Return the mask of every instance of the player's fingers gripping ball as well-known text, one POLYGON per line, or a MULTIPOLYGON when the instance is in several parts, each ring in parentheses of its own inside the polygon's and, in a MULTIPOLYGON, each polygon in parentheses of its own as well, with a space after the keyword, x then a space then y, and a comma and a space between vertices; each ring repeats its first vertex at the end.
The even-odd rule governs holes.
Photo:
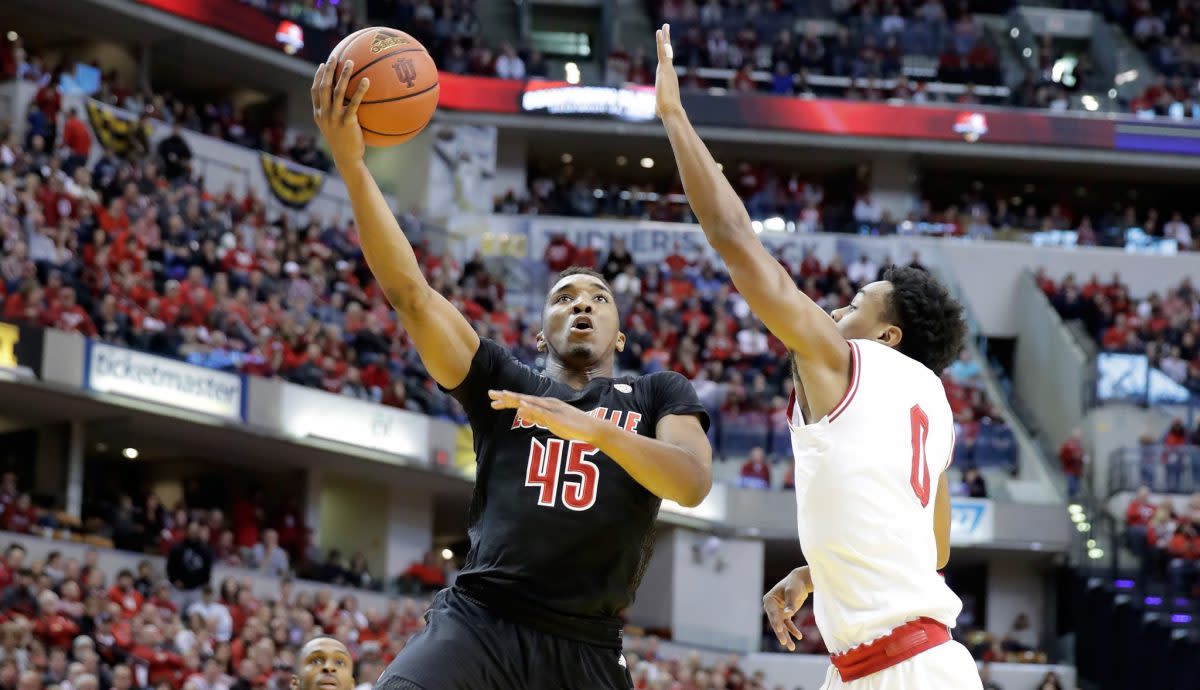
POLYGON ((354 63, 345 85, 345 94, 354 94, 361 80, 368 79, 369 87, 358 108, 357 117, 367 146, 384 147, 402 143, 416 136, 427 126, 437 108, 439 93, 439 78, 437 66, 425 48, 407 33, 386 27, 370 27, 351 34, 341 41, 330 55, 338 75, 347 59, 354 63))

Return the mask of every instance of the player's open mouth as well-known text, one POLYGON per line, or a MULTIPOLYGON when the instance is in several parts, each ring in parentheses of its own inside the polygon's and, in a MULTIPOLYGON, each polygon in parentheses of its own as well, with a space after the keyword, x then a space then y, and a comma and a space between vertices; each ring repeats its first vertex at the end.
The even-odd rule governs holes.
POLYGON ((570 328, 574 331, 591 331, 593 326, 589 316, 577 316, 572 322, 570 328))

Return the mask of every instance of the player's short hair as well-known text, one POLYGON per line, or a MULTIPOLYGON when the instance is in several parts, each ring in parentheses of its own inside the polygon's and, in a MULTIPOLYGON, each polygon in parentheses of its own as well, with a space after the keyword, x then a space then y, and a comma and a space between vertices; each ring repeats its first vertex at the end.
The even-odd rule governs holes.
POLYGON ((611 286, 602 274, 593 269, 580 266, 571 266, 561 271, 557 276, 556 283, 565 278, 577 275, 582 275, 595 278, 601 282, 605 288, 612 292, 611 286))
POLYGON ((889 268, 883 278, 893 287, 885 319, 899 327, 904 332, 897 350, 939 374, 957 358, 966 336, 966 324, 963 317, 963 308, 934 277, 924 270, 907 266, 889 268))

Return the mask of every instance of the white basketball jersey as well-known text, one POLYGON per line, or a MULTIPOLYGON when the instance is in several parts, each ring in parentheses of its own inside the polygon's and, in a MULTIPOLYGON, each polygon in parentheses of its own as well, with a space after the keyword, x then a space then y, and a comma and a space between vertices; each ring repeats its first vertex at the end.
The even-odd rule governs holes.
POLYGON ((851 382, 836 409, 817 422, 807 425, 797 404, 788 411, 796 466, 795 479, 800 544, 812 572, 815 620, 829 650, 837 654, 881 637, 903 623, 924 616, 953 627, 962 605, 937 572, 933 513, 938 482, 952 456, 954 437, 952 414, 940 379, 924 366, 893 349, 872 340, 852 340, 851 382))

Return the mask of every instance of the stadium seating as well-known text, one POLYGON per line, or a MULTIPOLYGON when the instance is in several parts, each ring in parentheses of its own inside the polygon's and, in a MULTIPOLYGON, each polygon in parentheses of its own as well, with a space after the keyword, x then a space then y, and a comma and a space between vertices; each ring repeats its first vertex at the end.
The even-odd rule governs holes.
MULTIPOLYGON (((996 53, 964 2, 945 9, 939 1, 912 6, 907 3, 853 3, 844 14, 832 15, 818 3, 732 3, 665 0, 654 9, 659 20, 670 23, 676 40, 676 63, 684 67, 686 84, 695 88, 721 86, 736 92, 763 91, 779 94, 814 95, 873 100, 888 98, 916 101, 955 100, 959 102, 1002 101, 1008 96, 1007 88, 994 88, 1001 83, 996 53), (909 81, 915 74, 927 79, 909 81)), ((635 56, 630 74, 647 74, 635 56)), ((993 3, 992 11, 1003 11, 1004 3, 993 3)))
POLYGON ((1067 275, 1059 284, 1040 274, 1039 284, 1064 320, 1079 319, 1104 351, 1147 354, 1152 364, 1176 382, 1200 392, 1200 297, 1189 278, 1178 285, 1141 298, 1133 297, 1117 275, 1107 282, 1094 275, 1081 286, 1073 275, 1067 275))
POLYGON ((1129 105, 1131 111, 1143 117, 1168 117, 1181 120, 1193 120, 1200 116, 1196 89, 1193 83, 1200 67, 1195 56, 1196 39, 1194 21, 1194 10, 1189 3, 1155 3, 1143 2, 1115 3, 1107 8, 1125 29, 1138 47, 1143 50, 1148 61, 1159 74, 1129 105))
MULTIPOLYGON (((324 633, 345 641, 355 661, 359 687, 370 688, 388 662, 424 624, 425 595, 388 599, 309 581, 281 579, 227 567, 213 573, 210 595, 202 587, 178 592, 166 582, 162 559, 148 558, 133 563, 100 549, 66 548, 58 552, 45 542, 9 534, 0 563, 0 595, 5 603, 0 623, 6 658, 0 660, 0 673, 11 671, 30 689, 68 683, 73 687, 87 686, 86 675, 95 675, 101 688, 118 687, 110 677, 132 672, 135 686, 162 690, 201 690, 214 686, 245 690, 289 681, 302 641, 324 633), (59 666, 54 657, 60 650, 70 663, 59 666), (210 666, 205 660, 215 657, 218 663, 210 666)), ((623 650, 637 690, 713 689, 768 690, 762 671, 745 671, 738 656, 703 657, 695 651, 664 643, 636 627, 628 627, 623 650)), ((1012 638, 975 631, 963 637, 978 659, 987 662, 1037 663, 1043 655, 1035 651, 1017 652, 1012 638)), ((813 622, 810 605, 805 607, 797 620, 806 637, 797 648, 801 654, 827 653, 813 622)))

